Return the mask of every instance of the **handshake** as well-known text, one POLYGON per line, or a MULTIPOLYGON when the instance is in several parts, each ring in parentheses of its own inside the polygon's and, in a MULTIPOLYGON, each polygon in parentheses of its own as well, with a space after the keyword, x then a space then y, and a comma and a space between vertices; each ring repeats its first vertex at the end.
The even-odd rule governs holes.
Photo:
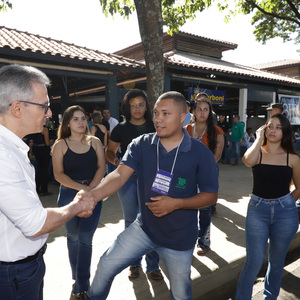
POLYGON ((76 206, 77 211, 78 210, 77 216, 87 218, 91 216, 95 207, 97 203, 97 200, 93 197, 91 193, 83 190, 80 190, 76 195, 74 199, 73 198, 73 202, 76 206))

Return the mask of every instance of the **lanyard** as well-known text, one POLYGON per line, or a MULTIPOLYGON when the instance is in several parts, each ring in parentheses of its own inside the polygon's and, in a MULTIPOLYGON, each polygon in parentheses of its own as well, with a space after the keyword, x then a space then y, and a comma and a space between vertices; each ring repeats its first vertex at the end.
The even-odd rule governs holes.
MULTIPOLYGON (((171 173, 169 173, 173 175, 173 172, 177 158, 179 149, 184 137, 184 134, 177 148, 175 156, 173 163, 172 170, 171 168, 171 173)), ((159 169, 159 149, 160 137, 157 144, 157 172, 159 169)))

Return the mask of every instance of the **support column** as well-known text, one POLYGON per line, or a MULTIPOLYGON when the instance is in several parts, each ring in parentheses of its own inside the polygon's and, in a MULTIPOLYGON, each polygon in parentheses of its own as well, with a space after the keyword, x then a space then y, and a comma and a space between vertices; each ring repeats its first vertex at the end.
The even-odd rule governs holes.
POLYGON ((245 123, 245 127, 246 129, 247 114, 246 116, 247 108, 247 99, 248 89, 247 89, 244 88, 239 90, 239 111, 240 121, 245 123))
POLYGON ((272 92, 272 103, 275 103, 276 101, 276 92, 272 92))
POLYGON ((117 119, 118 121, 119 117, 119 104, 118 97, 117 78, 115 71, 114 74, 111 76, 109 76, 109 79, 107 83, 106 84, 105 103, 105 107, 109 109, 110 111, 111 116, 117 119))
POLYGON ((62 76, 62 80, 64 89, 62 94, 61 95, 61 105, 62 113, 70 106, 70 102, 68 90, 68 77, 66 76, 62 76))
POLYGON ((164 78, 164 92, 166 92, 171 90, 171 82, 169 74, 166 72, 165 71, 164 78))

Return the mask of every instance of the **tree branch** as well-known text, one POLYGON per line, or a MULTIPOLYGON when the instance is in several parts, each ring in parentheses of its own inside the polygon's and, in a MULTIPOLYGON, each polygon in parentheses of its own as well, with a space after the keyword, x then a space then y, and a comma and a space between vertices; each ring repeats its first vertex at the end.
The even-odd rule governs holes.
POLYGON ((258 5, 257 5, 255 1, 251 0, 246 0, 246 2, 250 4, 252 7, 256 8, 264 14, 270 16, 284 20, 290 21, 295 23, 299 25, 300 25, 300 21, 297 20, 297 19, 285 16, 286 15, 281 15, 276 13, 268 12, 258 5))
POLYGON ((289 4, 289 5, 291 8, 291 9, 295 14, 298 19, 300 19, 300 14, 296 7, 295 6, 292 1, 288 0, 285 1, 289 4))

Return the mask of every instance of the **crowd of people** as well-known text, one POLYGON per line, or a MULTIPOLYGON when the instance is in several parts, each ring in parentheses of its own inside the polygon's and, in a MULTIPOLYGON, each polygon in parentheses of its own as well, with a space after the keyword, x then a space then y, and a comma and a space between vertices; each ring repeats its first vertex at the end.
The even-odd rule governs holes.
POLYGON ((198 255, 205 255, 210 249, 210 234, 211 216, 214 211, 218 196, 218 162, 239 164, 242 146, 246 149, 242 159, 245 165, 253 170, 253 192, 250 199, 246 218, 245 233, 247 254, 246 261, 237 286, 236 299, 251 299, 253 284, 262 265, 266 248, 269 240, 268 267, 265 280, 264 299, 276 299, 279 293, 285 257, 289 246, 299 226, 297 210, 295 203, 300 196, 300 159, 294 150, 292 128, 287 118, 280 111, 280 105, 270 107, 270 119, 254 133, 252 128, 246 128, 238 115, 234 115, 232 127, 223 115, 216 116, 208 94, 198 93, 192 108, 181 93, 172 91, 162 94, 155 103, 152 116, 146 93, 138 89, 130 90, 124 97, 122 104, 123 123, 111 117, 108 109, 95 108, 90 116, 80 105, 71 106, 64 112, 55 142, 51 144, 45 123, 52 116, 47 91, 50 82, 47 76, 36 68, 17 65, 11 65, 0 68, 0 158, 1 162, 0 177, 1 190, 0 211, 0 299, 43 300, 43 281, 45 270, 43 255, 46 250, 46 241, 49 233, 65 225, 70 266, 74 283, 71 290, 71 299, 106 299, 115 276, 129 266, 128 277, 132 279, 139 277, 142 257, 146 258, 146 271, 150 280, 164 280, 159 265, 160 259, 164 262, 170 284, 171 298, 179 300, 192 299, 191 268, 193 253, 196 244, 198 255), (100 219, 103 198, 118 193, 123 212, 125 229, 101 257, 92 281, 90 271, 92 248, 92 240, 100 219), (44 208, 38 197, 49 194, 47 186, 49 172, 50 150, 52 157, 53 175, 60 186, 56 208, 44 208))

